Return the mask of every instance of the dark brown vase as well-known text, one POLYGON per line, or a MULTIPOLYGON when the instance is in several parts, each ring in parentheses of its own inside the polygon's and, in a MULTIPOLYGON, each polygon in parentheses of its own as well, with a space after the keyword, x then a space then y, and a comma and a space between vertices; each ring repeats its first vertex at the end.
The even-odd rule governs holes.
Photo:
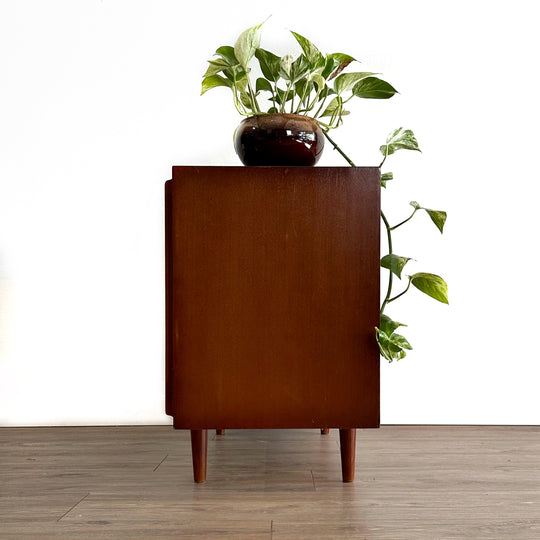
POLYGON ((234 136, 234 144, 236 152, 244 165, 251 166, 312 166, 316 164, 322 153, 324 145, 324 134, 315 119, 302 115, 278 113, 270 113, 251 116, 243 120, 238 127, 234 136))

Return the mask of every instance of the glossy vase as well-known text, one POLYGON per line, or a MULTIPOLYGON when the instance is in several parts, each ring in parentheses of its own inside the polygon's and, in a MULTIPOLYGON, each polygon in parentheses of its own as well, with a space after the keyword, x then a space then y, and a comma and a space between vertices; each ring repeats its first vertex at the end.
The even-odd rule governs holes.
POLYGON ((317 121, 309 117, 303 115, 279 113, 270 113, 251 116, 242 121, 235 132, 234 139, 235 150, 243 164, 249 166, 312 166, 316 164, 322 153, 324 145, 324 135, 317 121))

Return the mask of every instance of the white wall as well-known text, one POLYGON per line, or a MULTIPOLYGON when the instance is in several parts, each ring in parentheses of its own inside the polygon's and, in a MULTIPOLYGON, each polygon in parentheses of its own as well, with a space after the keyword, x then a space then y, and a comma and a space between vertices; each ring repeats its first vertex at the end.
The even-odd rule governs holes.
MULTIPOLYGON (((199 97, 200 76, 216 46, 233 42, 240 31, 273 15, 264 27, 263 46, 285 52, 296 48, 287 28, 309 37, 325 52, 347 52, 362 60, 361 70, 380 71, 402 94, 387 102, 361 100, 334 136, 360 165, 377 165, 377 149, 391 130, 402 125, 414 130, 424 153, 396 155, 389 164, 397 179, 383 196, 388 215, 394 223, 408 215, 410 200, 450 213, 443 237, 423 215, 395 234, 395 251, 418 259, 409 270, 439 272, 449 282, 451 306, 444 306, 414 292, 392 306, 388 314, 409 324, 406 335, 416 349, 400 363, 382 364, 382 422, 387 423, 540 423, 540 359, 535 337, 539 295, 536 285, 538 212, 538 38, 535 2, 486 0, 297 2, 196 2, 135 0, 33 1, 1 0, 0 11, 0 425, 169 423, 163 411, 163 186, 173 164, 239 164, 231 146, 231 133, 239 121, 225 88, 199 97)), ((344 165, 335 151, 327 150, 320 165, 344 165)))

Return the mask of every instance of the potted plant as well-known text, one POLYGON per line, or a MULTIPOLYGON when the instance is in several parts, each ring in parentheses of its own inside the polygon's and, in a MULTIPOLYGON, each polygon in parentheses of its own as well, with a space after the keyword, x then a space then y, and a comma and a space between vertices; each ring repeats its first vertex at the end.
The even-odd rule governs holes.
MULTIPOLYGON (((303 51, 295 58, 289 54, 280 57, 260 47, 260 31, 263 23, 241 32, 234 46, 223 46, 218 48, 203 77, 201 94, 215 87, 228 87, 232 92, 234 105, 239 113, 246 117, 237 128, 234 138, 235 149, 244 165, 315 165, 321 155, 325 137, 352 167, 356 165, 327 133, 343 124, 343 117, 349 114, 345 106, 352 98, 388 99, 397 92, 391 85, 371 72, 348 72, 347 68, 356 60, 351 55, 340 53, 322 54, 313 43, 296 32, 291 32, 303 51), (262 77, 251 81, 253 57, 258 61, 262 77), (261 105, 263 96, 267 98, 265 107, 261 105)), ((389 361, 402 359, 412 347, 404 336, 395 331, 404 324, 391 319, 385 312, 388 305, 406 293, 412 286, 442 303, 448 303, 447 284, 443 278, 433 273, 420 272, 407 276, 408 283, 399 294, 393 294, 394 276, 401 279, 404 268, 411 258, 395 253, 392 240, 392 232, 409 221, 420 211, 424 211, 442 234, 447 216, 446 212, 423 207, 413 200, 411 216, 392 226, 382 211, 380 215, 385 228, 389 252, 381 258, 381 266, 388 271, 388 286, 380 311, 380 325, 375 329, 381 355, 389 361)), ((380 150, 383 156, 379 168, 383 167, 388 157, 401 149, 421 151, 412 130, 399 128, 390 133, 380 150)), ((383 189, 393 178, 392 172, 385 172, 380 175, 383 189)))
POLYGON ((345 105, 354 98, 386 99, 391 97, 397 92, 390 84, 377 77, 371 72, 345 72, 354 59, 351 55, 340 53, 322 54, 314 44, 296 32, 291 32, 303 51, 296 59, 290 53, 280 57, 260 47, 261 24, 243 31, 233 46, 222 46, 218 48, 203 77, 201 94, 215 87, 228 87, 232 92, 234 106, 241 115, 246 117, 235 132, 234 142, 236 151, 243 163, 247 165, 314 165, 320 157, 324 146, 324 134, 342 124, 344 116, 349 115, 345 105), (262 75, 254 80, 252 66, 256 59, 262 75))

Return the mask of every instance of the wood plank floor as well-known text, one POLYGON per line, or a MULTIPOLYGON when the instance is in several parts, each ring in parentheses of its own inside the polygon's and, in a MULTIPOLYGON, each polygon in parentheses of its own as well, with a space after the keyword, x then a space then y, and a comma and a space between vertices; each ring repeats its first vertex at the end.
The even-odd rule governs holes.
POLYGON ((540 427, 385 426, 377 430, 358 430, 356 480, 352 485, 341 483, 337 429, 322 437, 318 430, 227 431, 223 437, 210 433, 207 483, 195 485, 192 480, 189 434, 166 425, 149 427, 43 428, 0 428, 0 539, 65 538, 137 538, 334 539, 342 538, 398 540, 449 539, 540 539, 540 427))

